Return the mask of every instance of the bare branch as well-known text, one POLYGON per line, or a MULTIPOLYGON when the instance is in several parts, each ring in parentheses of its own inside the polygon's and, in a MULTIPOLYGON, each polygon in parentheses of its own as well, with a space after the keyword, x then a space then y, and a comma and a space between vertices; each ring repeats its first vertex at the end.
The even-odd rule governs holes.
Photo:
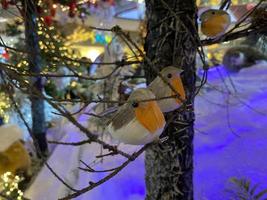
POLYGON ((85 193, 102 184, 110 179, 116 175, 123 169, 131 162, 133 161, 144 152, 147 147, 151 145, 145 145, 137 152, 132 155, 131 159, 129 159, 126 161, 120 166, 111 173, 105 177, 98 181, 94 183, 95 182, 90 182, 88 186, 82 189, 78 190, 78 191, 67 196, 59 199, 60 200, 65 200, 74 198, 79 196, 85 193))

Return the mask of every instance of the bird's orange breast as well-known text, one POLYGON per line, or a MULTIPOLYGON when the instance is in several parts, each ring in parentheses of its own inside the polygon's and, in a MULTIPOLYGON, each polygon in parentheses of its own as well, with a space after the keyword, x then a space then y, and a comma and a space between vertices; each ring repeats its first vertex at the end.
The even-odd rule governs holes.
POLYGON ((229 25, 230 21, 229 20, 229 16, 227 15, 219 15, 211 17, 205 21, 201 24, 201 29, 202 33, 209 37, 212 37, 224 32, 229 25))
POLYGON ((155 133, 158 129, 163 128, 165 124, 165 119, 163 114, 160 109, 158 105, 155 101, 151 101, 146 104, 147 105, 143 107, 139 107, 135 109, 135 115, 137 119, 151 134, 155 133))
MULTIPOLYGON (((176 98, 177 103, 180 104, 185 100, 185 92, 182 81, 180 77, 178 77, 174 78, 171 82, 171 84, 178 93, 181 96, 178 98, 176 98)), ((172 90, 172 95, 176 95, 177 94, 173 91, 172 90)))

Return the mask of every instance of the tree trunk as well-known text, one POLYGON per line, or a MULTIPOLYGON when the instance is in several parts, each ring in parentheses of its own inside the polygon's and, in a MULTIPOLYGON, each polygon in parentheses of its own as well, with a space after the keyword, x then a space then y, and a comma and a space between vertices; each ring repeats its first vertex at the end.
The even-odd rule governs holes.
MULTIPOLYGON (((196 7, 195 0, 164 0, 168 7, 173 10, 172 12, 163 4, 161 0, 146 0, 146 5, 148 26, 147 27, 148 32, 146 37, 145 46, 146 55, 158 70, 171 65, 184 69, 184 71, 182 79, 186 90, 187 98, 186 104, 188 109, 183 111, 176 117, 172 121, 168 126, 163 134, 169 138, 165 143, 153 146, 146 151, 145 159, 146 171, 146 187, 147 191, 146 200, 193 200, 193 136, 194 132, 193 127, 194 116, 193 107, 193 102, 195 90, 195 59, 197 46, 196 45, 196 32, 197 28, 196 21, 196 7), (181 124, 181 121, 187 122, 186 125, 181 124), (177 17, 174 17, 173 12, 177 14, 177 17), (186 129, 183 131, 180 129, 186 129)), ((146 76, 149 84, 155 78, 156 74, 147 67, 146 76)), ((172 116, 179 111, 175 111, 167 114, 167 121, 172 116)))
MULTIPOLYGON (((25 33, 26 47, 29 52, 28 59, 29 67, 29 71, 33 73, 40 73, 42 68, 41 63, 40 48, 39 50, 37 30, 38 28, 37 19, 36 8, 34 4, 35 1, 29 0, 24 0, 25 24, 25 33)), ((38 147, 43 155, 47 150, 47 145, 45 133, 46 133, 45 122, 44 100, 34 96, 30 96, 31 101, 32 121, 32 131, 35 138, 38 143, 38 147)), ((42 78, 38 76, 31 78, 30 82, 33 88, 38 91, 42 92, 43 90, 42 78)))

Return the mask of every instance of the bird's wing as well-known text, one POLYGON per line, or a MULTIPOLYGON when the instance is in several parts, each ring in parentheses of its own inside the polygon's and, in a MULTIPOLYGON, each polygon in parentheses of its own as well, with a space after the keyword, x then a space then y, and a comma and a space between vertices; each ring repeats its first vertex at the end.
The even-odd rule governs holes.
POLYGON ((169 86, 165 83, 162 81, 160 77, 158 77, 147 87, 155 94, 156 98, 160 98, 168 96, 172 95, 171 94, 171 90, 169 86))
POLYGON ((114 116, 111 121, 112 127, 113 125, 114 130, 120 129, 122 127, 126 125, 132 120, 134 119, 135 115, 133 108, 130 107, 132 106, 128 103, 125 103, 118 111, 114 116))

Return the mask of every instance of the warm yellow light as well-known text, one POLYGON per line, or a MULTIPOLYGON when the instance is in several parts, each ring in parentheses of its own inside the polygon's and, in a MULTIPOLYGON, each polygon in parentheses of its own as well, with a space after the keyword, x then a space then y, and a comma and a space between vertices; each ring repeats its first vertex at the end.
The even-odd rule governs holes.
MULTIPOLYGON (((23 194, 23 193, 18 187, 18 183, 22 181, 23 179, 22 177, 18 177, 14 176, 11 172, 6 172, 0 176, 0 191, 4 194, 9 197, 11 194, 12 192, 12 195, 16 195, 17 196, 11 199, 13 199, 22 200, 23 194)), ((2 199, 1 197, 0 199, 2 199)))
POLYGON ((78 83, 74 81, 71 83, 71 87, 75 87, 77 84, 78 83))
POLYGON ((90 58, 91 61, 95 61, 95 59, 103 52, 99 49, 91 49, 86 52, 86 56, 84 56, 90 58))
POLYGON ((100 46, 74 46, 73 48, 79 51, 81 57, 85 57, 90 59, 92 62, 95 61, 95 60, 98 56, 104 52, 104 47, 100 46))
POLYGON ((208 60, 209 59, 213 58, 212 57, 212 54, 211 53, 207 53, 208 60))

